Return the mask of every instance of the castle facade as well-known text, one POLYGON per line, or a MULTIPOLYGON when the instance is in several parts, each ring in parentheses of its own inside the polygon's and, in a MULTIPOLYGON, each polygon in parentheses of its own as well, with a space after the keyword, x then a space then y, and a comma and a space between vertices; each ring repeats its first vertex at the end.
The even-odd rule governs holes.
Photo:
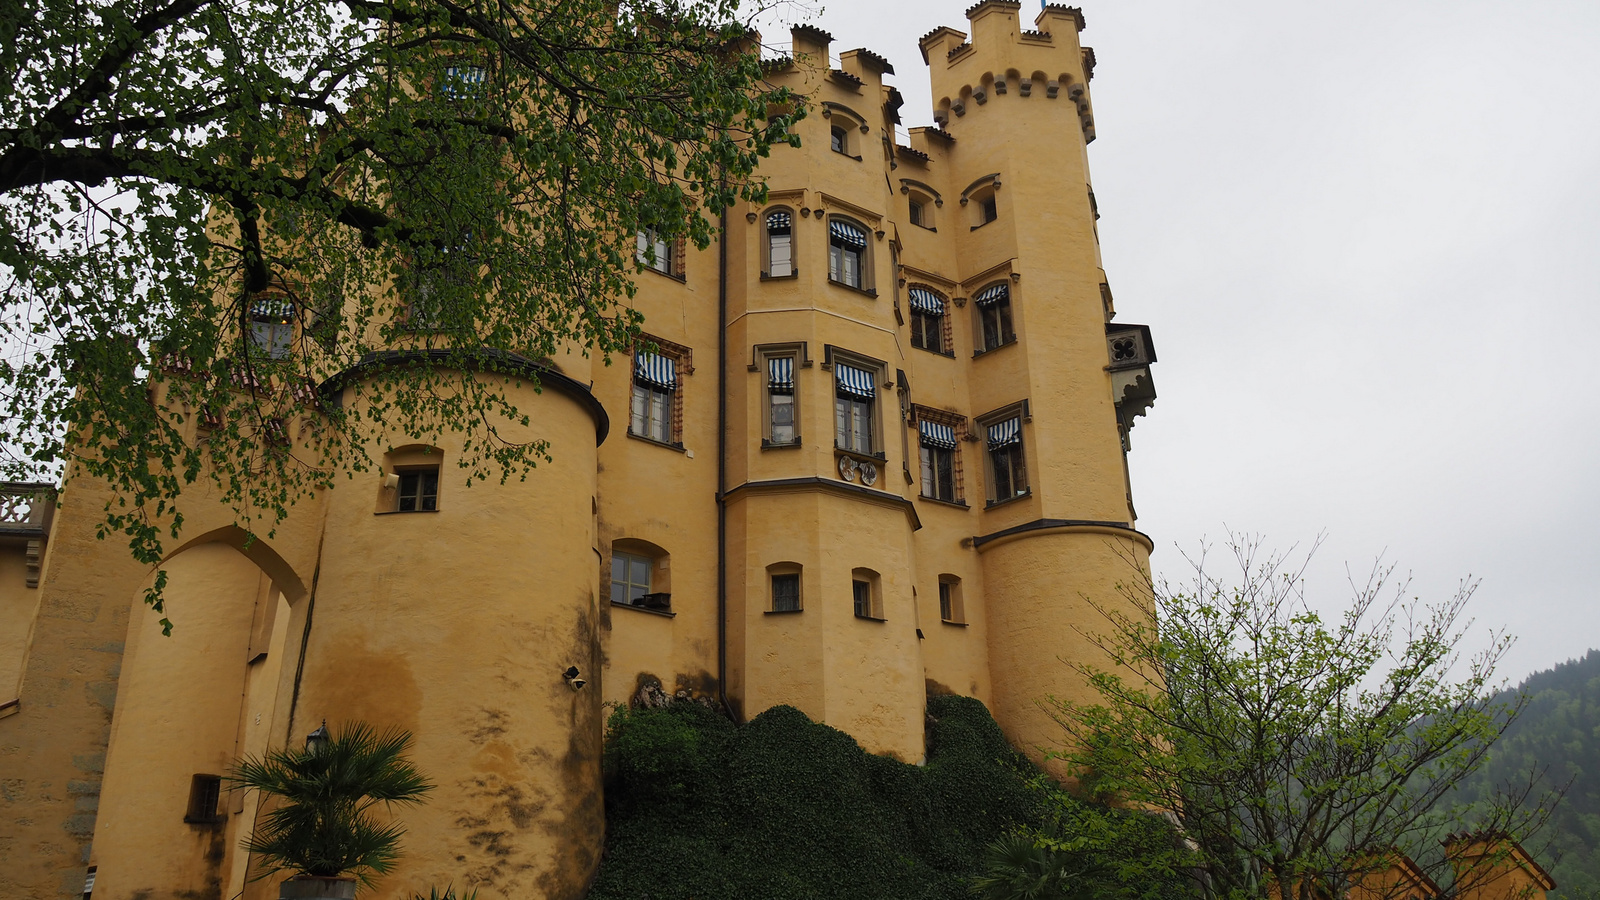
MULTIPOLYGON (((552 458, 523 482, 460 484, 449 446, 420 446, 397 424, 376 449, 385 474, 354 478, 301 503, 272 539, 246 540, 225 508, 195 505, 165 567, 169 616, 182 626, 168 639, 141 602, 152 573, 94 534, 104 496, 92 483, 70 486, 71 504, 54 515, 44 486, 9 485, 16 502, 0 538, 0 896, 82 896, 91 871, 93 898, 274 897, 273 881, 248 882, 250 861, 240 848, 258 804, 219 780, 233 761, 349 719, 411 730, 416 764, 439 785, 426 805, 405 810, 407 855, 378 896, 474 883, 481 897, 581 898, 598 861, 604 830, 600 761, 606 705, 681 694, 719 703, 745 719, 783 703, 850 734, 871 752, 922 760, 925 701, 930 691, 981 698, 1016 746, 1035 755, 1060 735, 1035 702, 1047 694, 1085 700, 1086 688, 1062 661, 1097 658, 1081 631, 1143 568, 1152 543, 1137 530, 1126 462, 1129 428, 1154 400, 1149 329, 1117 322, 1100 256, 1086 150, 1093 137, 1092 50, 1080 46, 1081 12, 1051 3, 1030 23, 1014 0, 985 0, 968 11, 970 33, 942 27, 922 38, 939 124, 897 135, 901 95, 884 81, 890 62, 864 48, 831 55, 829 34, 803 25, 768 77, 810 97, 800 148, 778 146, 763 167, 770 202, 728 211, 718 241, 702 252, 640 233, 637 306, 647 333, 632 357, 610 367, 577 352, 533 368, 513 399, 532 417, 523 437, 548 441, 552 458)), ((261 341, 293 339, 289 321, 261 324, 261 341)))

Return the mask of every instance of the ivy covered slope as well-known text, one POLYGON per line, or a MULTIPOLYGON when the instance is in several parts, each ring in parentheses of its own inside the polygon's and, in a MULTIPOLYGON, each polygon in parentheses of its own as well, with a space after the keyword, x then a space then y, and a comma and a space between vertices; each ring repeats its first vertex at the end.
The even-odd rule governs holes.
POLYGON ((1038 771, 1010 746, 980 701, 962 697, 929 698, 929 758, 921 767, 866 753, 847 734, 813 722, 793 707, 775 707, 740 727, 696 703, 618 713, 613 719, 606 752, 608 835, 604 860, 588 900, 715 900, 725 898, 874 900, 878 898, 971 898, 966 883, 983 868, 985 846, 1010 831, 1041 827, 1060 796, 1042 787, 1038 771))

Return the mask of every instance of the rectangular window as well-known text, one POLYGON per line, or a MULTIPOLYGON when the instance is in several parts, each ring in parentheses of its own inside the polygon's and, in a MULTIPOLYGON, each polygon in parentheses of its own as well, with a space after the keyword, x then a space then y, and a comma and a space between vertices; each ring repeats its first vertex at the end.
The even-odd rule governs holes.
POLYGON ((954 585, 948 582, 940 581, 939 586, 940 616, 943 621, 955 621, 954 602, 954 585))
POLYGON ((868 244, 866 230, 850 222, 835 219, 829 221, 829 280, 853 287, 863 289, 867 286, 864 272, 868 244))
POLYGON ((847 153, 848 143, 848 135, 844 128, 834 127, 830 131, 830 142, 831 148, 834 152, 843 153, 847 153))
POLYGON ((646 606, 645 598, 651 591, 652 562, 648 557, 613 551, 611 598, 613 604, 636 606, 646 606))
POLYGON ((980 321, 980 335, 982 342, 982 350, 991 350, 1015 340, 1013 325, 1009 285, 1003 282, 985 288, 977 293, 975 299, 980 321))
POLYGON ((1021 433, 1021 417, 1017 416, 989 425, 987 431, 987 444, 991 474, 991 502, 999 502, 1028 493, 1028 489, 1021 433))
POLYGON ((943 423, 921 419, 918 423, 921 454, 922 496, 929 498, 953 502, 959 502, 956 474, 956 456, 958 444, 954 427, 943 423))
POLYGON ((778 210, 768 214, 766 221, 768 241, 768 263, 767 274, 771 277, 788 277, 794 273, 792 238, 792 216, 787 210, 778 210))
POLYGON ((873 372, 843 363, 835 363, 836 393, 836 448, 866 454, 874 453, 874 419, 875 377, 873 372))
POLYGON ((438 480, 439 471, 437 467, 429 467, 398 472, 400 482, 397 494, 397 503, 396 510, 402 512, 433 511, 437 509, 438 480))
POLYGON ((769 442, 775 445, 789 445, 797 443, 799 439, 797 428, 795 401, 794 357, 770 357, 768 361, 768 394, 769 442))
POLYGON ((981 209, 982 223, 986 224, 994 221, 998 218, 996 198, 992 193, 981 201, 981 209))
POLYGON ((852 581, 854 614, 859 617, 873 618, 872 585, 870 581, 856 579, 852 581))
POLYGON ((943 345, 943 317, 923 312, 913 308, 911 315, 912 343, 915 347, 941 353, 945 352, 943 345))
POLYGON ((772 575, 772 611, 777 612, 791 612, 800 610, 800 573, 787 573, 772 575))
POLYGON ((249 326, 251 349, 260 355, 272 359, 284 359, 289 356, 294 332, 294 304, 286 297, 257 298, 251 305, 249 326))
POLYGON ((677 360, 662 354, 641 350, 635 354, 635 369, 631 400, 629 434, 665 443, 675 443, 678 439, 675 432, 674 413, 677 360))
POLYGON ((911 225, 923 226, 923 204, 914 200, 909 202, 909 221, 911 225))
POLYGON ((655 229, 648 228, 637 231, 636 258, 647 267, 663 274, 676 275, 677 271, 672 255, 671 243, 659 235, 655 229))
POLYGON ((218 810, 221 794, 221 777, 216 775, 194 774, 191 780, 191 789, 184 821, 188 823, 214 823, 222 820, 218 810))

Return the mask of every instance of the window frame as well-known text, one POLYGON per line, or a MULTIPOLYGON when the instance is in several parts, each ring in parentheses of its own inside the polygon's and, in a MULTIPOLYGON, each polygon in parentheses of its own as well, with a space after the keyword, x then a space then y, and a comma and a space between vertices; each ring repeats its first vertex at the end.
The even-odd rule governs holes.
POLYGON ((683 451, 683 397, 685 376, 693 374, 692 351, 686 346, 649 335, 642 335, 634 347, 630 363, 628 437, 683 451), (671 387, 664 387, 641 374, 641 361, 644 354, 653 354, 673 364, 673 383, 671 387), (648 431, 651 423, 657 421, 655 413, 659 413, 662 430, 659 434, 648 431), (638 414, 642 404, 645 415, 638 414))
POLYGON ((859 220, 844 215, 829 215, 826 220, 826 233, 828 257, 828 280, 830 284, 847 288, 876 297, 875 280, 873 276, 872 230, 859 220), (835 222, 860 232, 863 243, 859 248, 850 248, 834 232, 835 222), (857 283, 852 283, 846 276, 846 259, 853 254, 856 258, 856 269, 857 283))
POLYGON ((920 499, 966 507, 964 463, 961 447, 967 436, 967 420, 963 417, 946 411, 913 405, 911 419, 915 434, 919 465, 918 489, 920 499), (923 436, 923 422, 933 423, 949 428, 953 435, 954 448, 941 448, 930 446, 923 436), (950 497, 940 496, 937 492, 936 454, 948 454, 950 497), (936 493, 929 494, 928 487, 930 474, 934 478, 936 493))
POLYGON ((393 473, 399 477, 399 485, 395 488, 394 513, 422 513, 439 511, 440 465, 404 465, 394 467, 393 473), (432 482, 431 508, 425 505, 428 496, 424 491, 424 486, 430 475, 432 482), (416 490, 415 496, 407 498, 407 478, 413 479, 416 490), (408 499, 414 501, 415 507, 407 510, 404 505, 408 499))
POLYGON ((834 448, 836 453, 868 458, 881 462, 886 459, 884 449, 886 444, 882 419, 883 412, 879 394, 886 382, 887 366, 884 362, 826 344, 826 366, 832 373, 831 394, 833 398, 834 448), (843 390, 838 368, 839 364, 867 372, 873 379, 873 397, 869 400, 853 396, 841 397, 843 390), (864 421, 868 430, 867 450, 858 449, 846 443, 847 432, 841 429, 841 415, 847 412, 841 405, 841 401, 867 406, 863 412, 856 404, 848 408, 850 418, 855 421, 864 421))
POLYGON ((1007 278, 987 282, 981 288, 972 292, 975 321, 974 340, 975 348, 974 357, 1017 343, 1018 339, 1015 321, 1015 290, 1011 280, 1007 278), (987 291, 998 287, 1004 289, 1004 299, 985 305, 976 299, 987 291), (991 316, 993 320, 993 330, 997 339, 995 343, 990 342, 991 316))
POLYGON ((763 210, 761 214, 762 266, 761 278, 766 281, 798 278, 796 231, 797 225, 794 210, 786 206, 774 206, 763 210), (774 261, 775 239, 778 235, 773 232, 772 218, 778 214, 786 215, 788 219, 787 232, 780 235, 787 238, 787 248, 789 255, 787 272, 780 274, 775 272, 776 265, 774 261))
POLYGON ((1026 426, 1031 419, 1028 401, 1024 399, 978 418, 975 422, 977 433, 984 446, 986 510, 1031 495, 1026 434, 1026 426), (1018 425, 1016 441, 998 449, 990 444, 989 429, 1014 419, 1018 425), (1009 491, 1006 496, 1000 496, 1001 460, 1005 462, 1004 472, 1009 491), (1016 488, 1020 479, 1021 489, 1016 488))
POLYGON ((851 570, 851 584, 852 608, 855 618, 879 622, 887 621, 884 614, 881 575, 874 570, 862 567, 858 567, 851 570))
POLYGON ((938 595, 941 623, 951 625, 964 626, 968 624, 965 614, 962 578, 948 573, 944 573, 938 576, 938 595))
POLYGON ((654 226, 641 226, 636 232, 635 258, 642 268, 681 282, 685 281, 681 239, 668 240, 663 238, 654 226), (654 262, 649 258, 654 255, 654 262))
POLYGON ((911 342, 913 347, 948 357, 954 357, 953 344, 950 323, 950 298, 943 292, 924 284, 913 284, 907 286, 907 304, 911 329, 911 342), (916 291, 924 291, 931 294, 943 304, 943 313, 935 314, 923 311, 915 303, 912 296, 916 291), (930 330, 934 332, 938 346, 927 346, 926 339, 930 330), (930 324, 928 320, 938 320, 930 324))
POLYGON ((639 599, 653 592, 656 569, 656 560, 650 556, 633 550, 613 548, 611 555, 610 589, 609 594, 611 604, 639 608, 648 608, 644 604, 636 602, 632 596, 633 588, 643 587, 639 594, 639 599), (633 577, 637 563, 644 569, 644 579, 642 583, 636 582, 633 577), (617 570, 619 562, 623 565, 623 577, 619 582, 617 570), (623 588, 623 599, 619 601, 617 597, 617 589, 620 584, 623 588))
POLYGON ((804 612, 804 568, 797 563, 775 563, 767 567, 768 595, 767 614, 787 614, 804 612), (792 607, 780 608, 778 587, 779 579, 793 579, 794 590, 792 599, 793 603, 792 607))

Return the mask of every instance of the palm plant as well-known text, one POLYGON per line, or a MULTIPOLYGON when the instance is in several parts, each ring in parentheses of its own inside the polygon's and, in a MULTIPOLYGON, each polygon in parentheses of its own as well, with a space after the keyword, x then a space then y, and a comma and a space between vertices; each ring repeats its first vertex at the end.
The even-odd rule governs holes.
POLYGON ((377 804, 417 803, 433 786, 405 756, 413 736, 400 728, 376 732, 367 723, 347 723, 320 746, 281 749, 237 763, 228 777, 232 783, 279 799, 244 845, 249 852, 260 855, 268 873, 288 869, 298 874, 327 878, 352 875, 369 886, 373 877, 389 872, 400 855, 400 838, 405 830, 396 822, 381 824, 372 817, 377 804))
POLYGON ((985 900, 1066 900, 1077 893, 1074 889, 1081 873, 1067 854, 1043 845, 1027 833, 1013 833, 997 840, 986 847, 985 873, 970 880, 971 893, 985 900))

